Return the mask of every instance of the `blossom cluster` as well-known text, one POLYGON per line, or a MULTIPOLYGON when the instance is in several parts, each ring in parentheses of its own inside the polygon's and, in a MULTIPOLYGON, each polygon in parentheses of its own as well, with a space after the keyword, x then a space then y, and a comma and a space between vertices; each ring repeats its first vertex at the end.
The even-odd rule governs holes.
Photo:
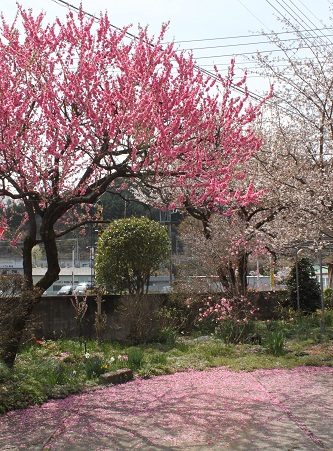
POLYGON ((203 306, 199 310, 199 322, 209 319, 213 321, 217 324, 227 319, 235 320, 238 323, 242 322, 246 323, 251 320, 255 319, 256 308, 254 307, 253 303, 244 296, 240 296, 236 298, 226 299, 228 298, 223 297, 219 299, 215 299, 215 297, 210 296, 203 300, 203 306))

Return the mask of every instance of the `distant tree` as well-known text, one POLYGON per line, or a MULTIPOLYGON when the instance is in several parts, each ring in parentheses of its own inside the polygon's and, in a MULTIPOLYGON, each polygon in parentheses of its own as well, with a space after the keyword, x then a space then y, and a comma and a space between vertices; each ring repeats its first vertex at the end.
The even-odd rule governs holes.
MULTIPOLYGON (((314 269, 309 259, 303 256, 298 263, 298 277, 299 293, 300 307, 301 311, 310 313, 315 311, 321 307, 321 293, 320 286, 316 278, 314 269)), ((290 273, 289 277, 286 282, 288 289, 290 300, 294 309, 297 310, 297 295, 296 272, 296 263, 290 273)))
POLYGON ((119 179, 114 182, 113 186, 108 188, 99 202, 103 205, 103 220, 112 220, 124 218, 128 218, 133 216, 138 217, 145 216, 150 219, 158 221, 159 219, 160 209, 152 206, 135 198, 132 189, 133 183, 126 182, 125 180, 119 179))
POLYGON ((152 221, 145 217, 137 218, 134 217, 130 218, 117 220, 110 225, 102 235, 98 242, 95 260, 96 279, 99 284, 105 286, 108 291, 115 292, 122 292, 127 291, 131 294, 142 294, 148 292, 149 282, 151 274, 158 270, 161 264, 167 260, 170 252, 170 244, 168 235, 165 227, 154 221, 152 221))
POLYGON ((267 108, 267 114, 263 113, 263 145, 255 157, 262 168, 259 173, 265 187, 272 186, 276 188, 276 199, 286 208, 267 226, 267 231, 275 236, 281 244, 291 245, 292 242, 317 239, 327 229, 331 233, 333 205, 332 191, 333 175, 333 129, 332 125, 333 109, 333 74, 332 69, 333 55, 329 36, 321 38, 315 33, 305 33, 296 22, 285 18, 282 22, 291 39, 285 40, 277 34, 268 34, 267 38, 274 46, 275 51, 271 55, 258 53, 258 61, 261 67, 260 73, 269 78, 274 85, 274 97, 267 108), (279 50, 276 54, 276 46, 279 50))

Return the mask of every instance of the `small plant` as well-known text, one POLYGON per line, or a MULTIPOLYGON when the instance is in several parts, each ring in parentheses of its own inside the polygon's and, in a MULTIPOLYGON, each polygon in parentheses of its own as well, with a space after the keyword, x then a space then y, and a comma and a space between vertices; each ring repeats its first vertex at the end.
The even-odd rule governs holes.
POLYGON ((124 354, 116 354, 112 356, 109 360, 110 368, 116 369, 123 368, 129 368, 136 371, 142 367, 145 361, 145 354, 143 350, 139 348, 132 347, 128 349, 128 352, 124 354))
POLYGON ((215 332, 217 336, 222 338, 226 344, 235 344, 247 342, 249 337, 253 335, 253 329, 254 327, 252 322, 241 320, 236 320, 232 318, 227 318, 220 323, 216 328, 215 332))
POLYGON ((65 385, 70 380, 71 370, 69 365, 63 362, 53 362, 45 361, 40 364, 40 372, 44 374, 44 380, 47 386, 52 387, 56 385, 65 385))
POLYGON ((333 323, 333 310, 330 309, 325 311, 325 321, 326 327, 332 327, 333 323))
MULTIPOLYGON (((11 375, 11 371, 7 366, 0 362, 0 383, 5 382, 9 379, 11 375)), ((1 409, 0 411, 1 413, 1 409)))
POLYGON ((266 335, 264 344, 269 353, 270 353, 275 356, 280 356, 284 354, 285 352, 285 340, 284 333, 280 330, 269 330, 266 335))
POLYGON ((176 327, 168 326, 161 329, 155 339, 158 343, 165 344, 173 346, 175 344, 177 335, 177 331, 176 327))
POLYGON ((43 348, 46 350, 52 351, 56 350, 57 347, 55 342, 51 340, 46 340, 43 338, 40 340, 35 337, 32 337, 33 341, 35 342, 38 347, 43 348))
POLYGON ((310 313, 304 315, 296 316, 292 319, 292 323, 296 332, 298 337, 308 339, 313 336, 316 330, 320 325, 320 316, 318 316, 316 312, 310 313))
POLYGON ((150 363, 153 365, 159 366, 163 366, 167 365, 167 358, 166 354, 162 353, 158 353, 150 358, 150 363))
POLYGON ((81 300, 79 300, 77 295, 75 293, 74 298, 75 299, 71 298, 71 302, 73 307, 75 311, 75 318, 77 322, 79 333, 78 332, 80 343, 82 339, 83 325, 83 320, 88 308, 87 301, 87 297, 85 297, 81 300))
POLYGON ((199 310, 199 315, 198 319, 199 323, 209 323, 214 325, 214 331, 217 336, 222 338, 227 343, 238 343, 246 341, 246 337, 254 331, 255 309, 251 301, 242 296, 229 299, 225 298, 215 298, 214 296, 210 296, 203 300, 203 305, 199 310))
POLYGON ((95 313, 95 324, 94 322, 98 343, 100 345, 101 345, 103 336, 107 326, 107 316, 105 312, 102 312, 102 302, 105 302, 102 298, 104 290, 104 288, 98 286, 97 289, 96 302, 97 306, 97 310, 95 313))
POLYGON ((136 348, 133 347, 128 350, 127 359, 127 366, 133 370, 137 370, 142 367, 145 357, 144 353, 142 349, 136 348))
POLYGON ((96 378, 102 374, 103 374, 108 370, 108 366, 102 358, 98 356, 95 356, 91 357, 86 355, 85 368, 86 374, 88 379, 91 379, 96 378))
POLYGON ((205 357, 209 359, 212 357, 214 358, 217 357, 226 356, 230 355, 231 351, 232 348, 228 345, 226 345, 219 340, 215 341, 216 340, 212 341, 208 341, 206 342, 206 346, 204 347, 205 351, 205 357))

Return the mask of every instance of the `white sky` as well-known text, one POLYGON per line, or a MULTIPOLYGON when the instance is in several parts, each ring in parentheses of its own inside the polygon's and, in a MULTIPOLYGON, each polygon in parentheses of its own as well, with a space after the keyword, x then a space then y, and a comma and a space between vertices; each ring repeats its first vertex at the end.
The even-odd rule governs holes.
MULTIPOLYGON (((210 71, 213 64, 217 64, 222 74, 229 63, 232 56, 236 53, 236 62, 239 68, 236 74, 242 75, 242 70, 246 67, 253 68, 253 63, 244 60, 246 53, 249 58, 252 52, 273 49, 266 43, 259 43, 265 40, 257 36, 249 36, 261 32, 282 31, 282 23, 276 18, 282 14, 289 18, 294 24, 296 19, 304 28, 319 28, 330 25, 330 7, 333 1, 325 0, 173 0, 96 0, 92 2, 88 0, 82 0, 84 10, 95 15, 107 10, 112 24, 118 27, 133 24, 131 32, 135 34, 137 25, 148 26, 151 34, 158 34, 162 23, 170 20, 170 26, 167 36, 168 40, 181 41, 193 41, 176 43, 179 48, 195 48, 193 52, 198 65, 210 71), (199 51, 198 47, 206 47, 199 51)), ((37 13, 43 10, 47 13, 47 21, 52 22, 56 16, 63 17, 69 9, 52 0, 22 0, 18 2, 26 8, 31 8, 37 13)), ((0 0, 0 9, 7 20, 11 21, 14 17, 16 10, 16 3, 12 0, 0 0)), ((248 81, 249 88, 253 91, 262 92, 267 86, 261 79, 249 74, 248 81)), ((80 0, 65 0, 74 5, 79 7, 80 0)), ((333 31, 326 30, 322 33, 333 35, 333 31)))

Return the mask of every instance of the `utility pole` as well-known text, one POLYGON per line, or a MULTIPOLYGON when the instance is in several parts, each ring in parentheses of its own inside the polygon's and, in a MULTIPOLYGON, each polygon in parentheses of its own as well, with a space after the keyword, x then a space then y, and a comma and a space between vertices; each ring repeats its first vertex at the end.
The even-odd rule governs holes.
POLYGON ((170 247, 169 268, 169 281, 170 287, 171 289, 172 281, 173 281, 172 274, 172 225, 171 216, 173 212, 169 210, 165 211, 167 212, 162 212, 162 210, 160 210, 160 223, 163 224, 168 225, 168 234, 170 242, 170 247), (162 219, 162 213, 164 213, 164 219, 162 219))
POLYGON ((72 248, 72 288, 74 291, 75 276, 74 278, 75 264, 75 245, 73 245, 72 248))

